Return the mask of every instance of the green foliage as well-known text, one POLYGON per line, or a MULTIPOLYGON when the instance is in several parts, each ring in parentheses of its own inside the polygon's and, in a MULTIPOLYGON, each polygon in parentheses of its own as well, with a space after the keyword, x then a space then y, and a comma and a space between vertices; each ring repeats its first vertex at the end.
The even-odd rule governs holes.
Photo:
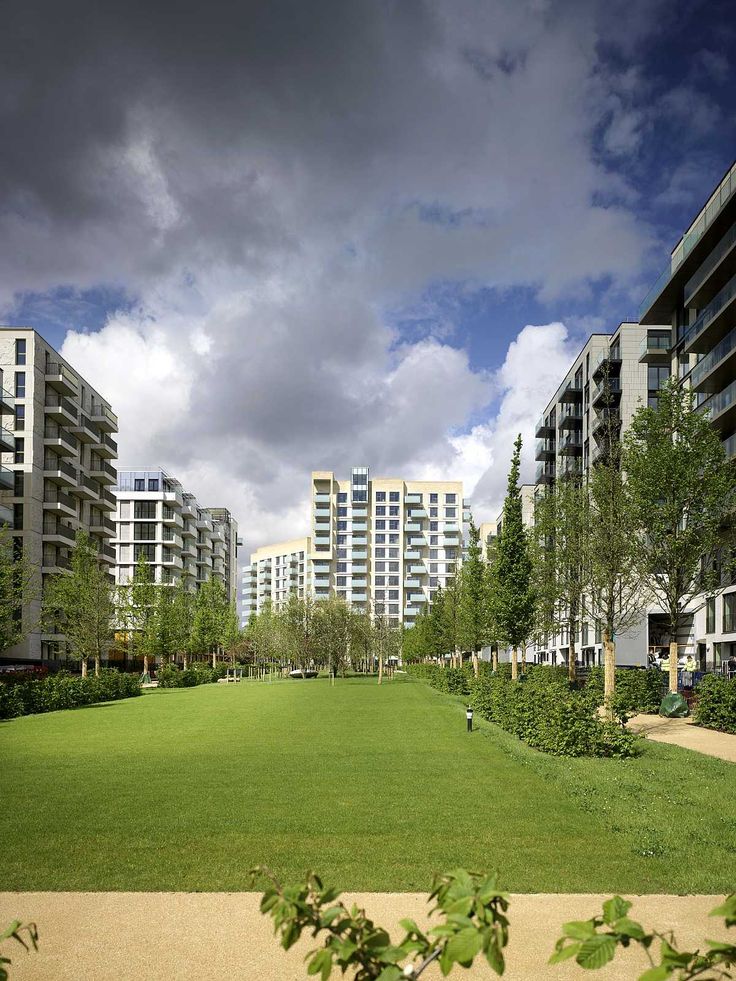
POLYGON ((465 695, 469 694, 469 684, 471 675, 467 668, 448 668, 433 664, 416 664, 406 666, 407 673, 417 679, 427 681, 433 688, 450 694, 465 695))
POLYGON ((28 679, 15 682, 3 682, 0 686, 0 718, 10 718, 31 714, 42 713, 141 695, 140 681, 136 675, 122 673, 112 669, 102 669, 98 676, 81 677, 62 672, 40 679, 28 679))
MULTIPOLYGON (((0 934, 0 945, 11 939, 16 941, 28 952, 32 949, 38 951, 38 931, 35 923, 22 924, 18 919, 10 923, 0 934)), ((13 962, 4 953, 0 953, 0 981, 7 981, 9 975, 6 967, 13 962)))
POLYGON ((479 530, 471 519, 469 529, 468 545, 460 576, 459 625, 458 635, 459 645, 465 651, 479 652, 492 638, 491 612, 492 608, 489 590, 489 583, 483 559, 479 530))
POLYGON ((630 757, 637 752, 637 737, 615 722, 602 722, 597 713, 596 700, 570 687, 564 669, 537 667, 530 670, 526 679, 519 682, 497 676, 474 679, 470 685, 470 703, 479 715, 497 724, 533 747, 550 754, 563 756, 630 757))
POLYGON ((186 669, 181 669, 174 664, 164 665, 157 670, 158 687, 163 688, 174 688, 195 687, 202 684, 208 684, 217 682, 219 678, 224 677, 229 666, 224 662, 218 663, 215 668, 200 662, 196 662, 189 665, 186 669))
POLYGON ((694 716, 695 722, 699 725, 729 733, 736 734, 736 678, 729 679, 713 675, 706 675, 699 683, 696 689, 697 699, 694 716))
MULTIPOLYGON (((628 916, 632 903, 619 896, 615 896, 603 903, 602 914, 585 921, 572 921, 563 925, 563 934, 558 940, 549 962, 554 965, 573 958, 578 965, 589 970, 600 969, 613 960, 618 948, 636 944, 643 948, 650 962, 650 968, 640 975, 638 981, 685 981, 699 976, 713 980, 734 978, 728 968, 736 964, 736 944, 726 942, 706 941, 709 948, 704 954, 699 951, 683 952, 677 950, 672 932, 665 934, 658 931, 645 931, 642 925, 628 916), (655 960, 651 951, 659 941, 659 961, 655 960)), ((725 902, 711 911, 710 915, 723 917, 728 928, 736 924, 736 893, 726 897, 725 902)))
POLYGON ((20 643, 32 626, 28 618, 30 604, 36 593, 33 570, 23 553, 16 555, 13 534, 6 525, 0 529, 0 652, 20 643))
POLYGON ((405 934, 400 943, 394 944, 386 930, 375 924, 356 904, 349 908, 339 901, 340 892, 324 885, 314 873, 308 874, 304 885, 283 886, 268 869, 261 866, 252 869, 253 879, 264 876, 271 882, 261 898, 260 911, 271 916, 282 946, 288 951, 307 929, 313 938, 324 937, 322 945, 307 953, 308 975, 318 975, 326 981, 337 967, 343 975, 349 970, 356 981, 398 981, 402 978, 418 977, 429 963, 437 959, 443 975, 449 975, 456 964, 468 969, 479 954, 483 954, 493 971, 500 976, 504 970, 504 949, 508 940, 508 897, 498 890, 495 876, 487 877, 459 869, 436 877, 429 899, 436 904, 431 912, 443 914, 443 922, 423 932, 411 918, 400 921, 405 934))
MULTIPOLYGON (((656 714, 659 710, 666 680, 665 674, 660 669, 653 668, 645 670, 629 669, 617 669, 615 673, 615 692, 613 700, 614 711, 619 716, 641 713, 656 714)), ((603 704, 604 686, 603 667, 591 667, 585 689, 599 704, 603 704)))

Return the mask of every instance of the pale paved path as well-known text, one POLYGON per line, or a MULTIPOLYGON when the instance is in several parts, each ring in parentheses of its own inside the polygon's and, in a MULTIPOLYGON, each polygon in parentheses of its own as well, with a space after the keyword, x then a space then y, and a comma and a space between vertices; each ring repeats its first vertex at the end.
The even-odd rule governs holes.
POLYGON ((720 732, 695 725, 692 719, 669 719, 654 715, 641 714, 631 718, 628 727, 645 734, 649 739, 672 744, 731 762, 736 763, 736 735, 720 732))
MULTIPOLYGON (((258 913, 258 893, 0 893, 0 924, 16 918, 36 920, 40 934, 40 952, 26 955, 20 947, 8 951, 13 961, 10 973, 11 981, 189 981, 255 981, 303 981, 307 978, 302 955, 314 944, 310 939, 286 953, 272 935, 271 920, 258 913)), ((648 964, 633 951, 623 952, 612 965, 594 974, 570 965, 545 966, 563 921, 592 917, 605 897, 600 895, 514 895, 509 910, 511 926, 505 978, 511 981, 564 981, 589 977, 601 981, 632 981, 648 964)), ((648 927, 674 929, 678 942, 687 950, 702 944, 704 938, 726 939, 722 922, 708 918, 707 913, 724 898, 717 896, 651 896, 635 897, 631 915, 648 927)), ((426 897, 418 894, 372 894, 347 895, 344 899, 355 900, 397 937, 399 918, 406 916, 425 921, 426 897)), ((478 980, 496 977, 485 964, 468 972, 459 968, 450 976, 478 980)), ((435 966, 422 976, 437 980, 441 975, 435 966)))

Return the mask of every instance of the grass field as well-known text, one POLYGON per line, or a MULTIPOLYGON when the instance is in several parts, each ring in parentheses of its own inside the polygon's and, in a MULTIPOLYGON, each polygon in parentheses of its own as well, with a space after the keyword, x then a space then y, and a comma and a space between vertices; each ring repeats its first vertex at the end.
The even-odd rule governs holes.
POLYGON ((736 766, 673 747, 650 743, 639 758, 628 761, 558 759, 541 755, 487 723, 468 736, 461 702, 408 679, 378 685, 356 678, 331 687, 327 681, 252 683, 149 692, 136 699, 0 723, 1 796, 0 831, 1 888, 8 890, 241 890, 251 888, 246 872, 255 863, 266 863, 289 880, 312 868, 341 888, 357 890, 426 890, 434 872, 460 865, 479 870, 499 870, 504 887, 514 891, 724 892, 736 888, 736 766))

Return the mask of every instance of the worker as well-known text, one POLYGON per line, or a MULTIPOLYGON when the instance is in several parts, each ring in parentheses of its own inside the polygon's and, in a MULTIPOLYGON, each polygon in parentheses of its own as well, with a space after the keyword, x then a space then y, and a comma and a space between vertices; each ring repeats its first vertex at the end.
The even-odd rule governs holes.
POLYGON ((685 658, 684 670, 689 672, 693 672, 697 670, 697 663, 695 659, 691 653, 685 658))

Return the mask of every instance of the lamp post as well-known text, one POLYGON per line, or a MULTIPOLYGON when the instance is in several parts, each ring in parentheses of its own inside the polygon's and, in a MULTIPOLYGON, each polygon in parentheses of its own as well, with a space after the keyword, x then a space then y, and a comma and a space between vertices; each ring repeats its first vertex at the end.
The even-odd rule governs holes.
POLYGON ((473 728, 473 709, 469 706, 467 706, 466 711, 467 728, 467 732, 472 732, 473 728))

